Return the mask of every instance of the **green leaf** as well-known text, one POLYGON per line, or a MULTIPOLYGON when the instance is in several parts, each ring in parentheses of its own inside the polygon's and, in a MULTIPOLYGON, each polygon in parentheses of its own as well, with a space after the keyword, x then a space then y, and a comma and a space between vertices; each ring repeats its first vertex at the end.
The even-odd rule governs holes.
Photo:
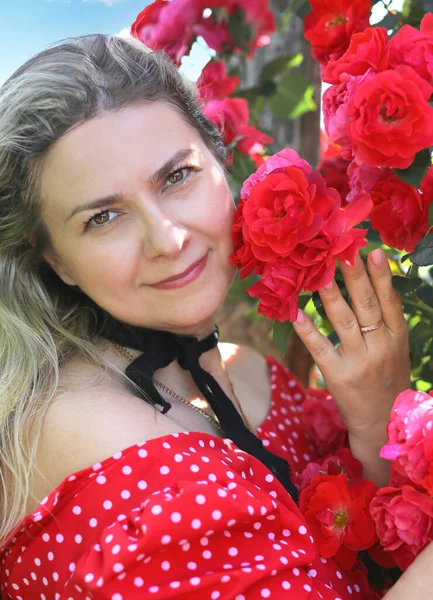
POLYGON ((325 310, 323 306, 322 301, 318 292, 314 292, 312 297, 314 305, 318 313, 323 319, 327 319, 327 316, 325 310))
POLYGON ((433 233, 429 233, 420 240, 416 247, 414 251, 407 255, 410 260, 415 264, 419 266, 428 266, 433 264, 433 233))
POLYGON ((230 14, 227 22, 227 26, 230 33, 234 39, 237 45, 243 50, 248 51, 250 42, 253 34, 252 29, 246 20, 243 11, 238 11, 230 14))
POLYGON ((281 322, 275 320, 273 330, 273 340, 276 346, 284 356, 287 352, 287 346, 289 337, 293 331, 293 324, 289 321, 281 322))
POLYGON ((269 105, 272 111, 276 116, 293 119, 298 117, 305 113, 316 109, 316 105, 313 99, 314 92, 314 88, 309 81, 303 74, 293 73, 283 78, 277 88, 277 92, 269 101, 269 105))
POLYGON ((301 64, 303 60, 303 56, 300 52, 296 54, 289 54, 282 56, 276 58, 265 65, 262 70, 260 76, 260 82, 263 83, 266 81, 271 80, 276 76, 281 75, 292 69, 297 67, 301 64))
POLYGON ((243 183, 251 174, 255 172, 256 168, 254 163, 250 157, 243 154, 236 150, 234 150, 233 157, 233 162, 229 169, 233 176, 238 182, 243 183))
POLYGON ((428 210, 428 224, 429 228, 433 226, 433 203, 432 201, 429 205, 428 210))
POLYGON ((422 180, 431 164, 431 154, 429 149, 424 149, 416 154, 414 161, 407 169, 395 169, 397 176, 404 182, 411 185, 416 188, 419 189, 422 180))
POLYGON ((394 289, 398 292, 400 296, 402 296, 417 289, 423 282, 422 282, 421 278, 417 277, 407 278, 402 276, 394 275, 392 277, 392 284, 394 289))
POLYGON ((417 289, 416 292, 417 297, 428 306, 433 307, 433 288, 429 285, 423 285, 417 289))

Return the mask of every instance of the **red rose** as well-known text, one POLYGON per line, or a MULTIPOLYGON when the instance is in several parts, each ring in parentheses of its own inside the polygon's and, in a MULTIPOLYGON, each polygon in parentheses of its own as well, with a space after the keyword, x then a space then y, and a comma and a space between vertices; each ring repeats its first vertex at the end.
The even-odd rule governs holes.
POLYGON ((428 204, 422 194, 412 186, 402 181, 396 176, 392 176, 376 184, 370 192, 373 203, 373 207, 370 217, 372 227, 379 232, 382 241, 386 244, 400 250, 413 251, 416 245, 426 232, 428 228, 428 204))
POLYGON ((430 83, 433 83, 433 14, 426 14, 421 21, 420 30, 416 29, 409 25, 404 25, 390 41, 389 46, 389 63, 390 67, 395 67, 402 64, 412 67, 420 76, 430 83))
POLYGON ((306 431, 316 447, 320 455, 331 454, 339 448, 343 446, 347 440, 347 428, 344 423, 340 413, 332 397, 327 390, 317 389, 308 389, 306 392, 306 398, 302 404, 302 411, 303 421, 306 431))
POLYGON ((312 56, 325 65, 331 59, 339 58, 347 49, 352 35, 368 27, 371 8, 371 0, 309 0, 312 11, 304 19, 304 36, 312 44, 312 56))
POLYGON ((369 548, 376 543, 377 537, 373 521, 369 511, 369 505, 377 489, 374 483, 363 479, 350 486, 346 474, 330 475, 317 474, 312 480, 311 485, 302 491, 300 495, 300 508, 315 540, 320 555, 326 558, 334 557, 343 569, 352 569, 357 557, 357 551, 369 548))
POLYGON ((230 257, 230 261, 240 270, 240 278, 242 279, 252 273, 253 271, 257 274, 264 272, 263 271, 264 264, 256 258, 252 251, 251 245, 246 238, 244 238, 242 234, 243 214, 243 208, 245 200, 241 198, 234 216, 234 221, 232 229, 232 236, 236 250, 234 254, 230 257))
POLYGON ((249 155, 253 158, 256 154, 262 152, 264 144, 269 144, 273 142, 273 138, 265 134, 254 127, 248 125, 249 119, 249 109, 247 100, 240 98, 228 98, 224 100, 212 100, 204 106, 203 111, 207 118, 216 124, 222 132, 224 144, 228 146, 235 145, 241 153, 249 155))
POLYGON ((433 145, 433 108, 428 103, 433 87, 416 74, 410 67, 400 66, 393 70, 379 72, 373 80, 364 82, 358 86, 348 103, 348 133, 353 149, 355 160, 360 164, 365 163, 378 167, 392 167, 404 169, 410 166, 417 152, 433 145))
POLYGON ((208 101, 214 99, 223 99, 231 95, 235 90, 240 82, 239 77, 227 75, 225 63, 221 60, 217 61, 218 62, 212 61, 205 66, 197 83, 202 100, 208 101))
POLYGON ((330 61, 323 72, 322 78, 326 83, 339 84, 343 75, 359 76, 363 75, 370 69, 374 72, 379 72, 388 68, 387 49, 388 35, 386 29, 381 27, 369 27, 364 31, 353 35, 348 49, 340 58, 330 61))
POLYGON ((230 33, 226 21, 217 22, 211 15, 206 18, 204 18, 194 26, 194 33, 198 36, 202 36, 207 45, 219 54, 226 48, 234 49, 235 43, 230 33))
POLYGON ((400 488, 385 487, 379 490, 370 505, 370 511, 375 524, 379 540, 384 549, 389 552, 399 567, 403 570, 407 569, 416 557, 433 538, 433 499, 426 494, 421 493, 410 486, 404 486, 400 488))
POLYGON ((341 156, 337 156, 332 158, 322 159, 317 168, 320 171, 324 178, 327 186, 336 189, 340 194, 342 206, 345 206, 346 202, 346 197, 350 190, 349 181, 347 172, 350 162, 341 156))
POLYGON ((263 270, 262 279, 247 290, 248 294, 252 297, 257 297, 260 301, 258 312, 269 318, 283 322, 288 320, 292 321, 296 320, 298 308, 297 305, 299 293, 301 292, 305 277, 303 271, 294 267, 288 265, 286 261, 281 260, 266 264, 263 270))
POLYGON ((316 236, 323 225, 324 218, 328 217, 334 205, 334 200, 328 195, 322 178, 322 184, 319 189, 314 185, 310 185, 309 181, 304 172, 298 167, 286 167, 283 171, 271 173, 252 188, 249 200, 245 203, 243 213, 247 238, 251 242, 254 255, 259 259, 266 262, 270 260, 288 256, 293 250, 297 244, 311 240, 316 236))
POLYGON ((352 229, 356 225, 366 219, 370 213, 372 205, 369 195, 361 196, 343 209, 340 208, 340 200, 337 192, 331 188, 327 190, 329 195, 335 193, 337 198, 333 210, 324 224, 319 234, 313 239, 304 243, 299 242, 290 255, 290 262, 304 270, 306 274, 304 289, 310 291, 316 291, 331 281, 335 272, 337 258, 346 264, 353 265, 358 250, 367 244, 365 237, 367 229, 352 229))

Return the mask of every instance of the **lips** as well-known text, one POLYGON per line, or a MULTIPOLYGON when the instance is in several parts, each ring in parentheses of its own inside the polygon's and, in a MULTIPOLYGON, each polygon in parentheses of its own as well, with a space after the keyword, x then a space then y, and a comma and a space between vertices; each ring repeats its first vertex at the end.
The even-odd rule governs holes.
POLYGON ((147 284, 151 287, 165 287, 172 283, 181 282, 181 280, 185 278, 200 266, 205 263, 208 255, 208 251, 206 254, 192 264, 184 271, 171 277, 161 280, 153 284, 147 284))

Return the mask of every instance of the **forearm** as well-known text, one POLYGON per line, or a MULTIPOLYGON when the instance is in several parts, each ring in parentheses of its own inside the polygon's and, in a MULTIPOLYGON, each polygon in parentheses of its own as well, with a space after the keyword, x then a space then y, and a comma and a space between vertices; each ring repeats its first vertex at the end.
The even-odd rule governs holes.
POLYGON ((371 431, 361 435, 349 434, 349 442, 351 451, 354 457, 362 463, 363 467, 363 477, 372 481, 379 487, 385 486, 389 483, 390 469, 390 461, 380 458, 380 451, 383 445, 387 443, 386 427, 384 427, 378 432, 371 431))
POLYGON ((415 560, 412 564, 403 574, 394 586, 385 595, 385 600, 406 600, 410 598, 410 600, 426 600, 432 597, 433 589, 433 543, 430 543, 415 560))

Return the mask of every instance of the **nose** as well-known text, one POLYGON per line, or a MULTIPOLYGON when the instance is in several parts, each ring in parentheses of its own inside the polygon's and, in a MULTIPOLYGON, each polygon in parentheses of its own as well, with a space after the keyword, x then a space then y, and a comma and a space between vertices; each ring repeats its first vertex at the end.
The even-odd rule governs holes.
POLYGON ((190 233, 188 229, 172 221, 167 215, 161 214, 153 214, 152 217, 147 219, 144 235, 143 244, 143 251, 147 259, 154 260, 159 257, 174 258, 186 247, 190 239, 190 233))

